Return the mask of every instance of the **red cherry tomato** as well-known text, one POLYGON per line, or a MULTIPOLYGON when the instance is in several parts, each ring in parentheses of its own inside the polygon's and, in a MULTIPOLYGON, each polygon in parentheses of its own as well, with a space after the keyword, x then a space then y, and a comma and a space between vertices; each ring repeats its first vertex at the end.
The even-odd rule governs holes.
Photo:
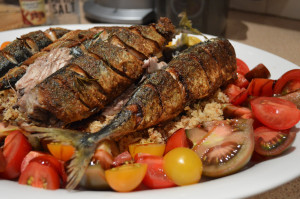
POLYGON ((259 78, 255 78, 254 80, 253 78, 249 85, 248 90, 248 94, 252 96, 264 96, 269 97, 273 95, 273 88, 274 80, 268 79, 259 78))
POLYGON ((119 166, 125 163, 126 162, 128 162, 132 160, 132 158, 131 154, 127 151, 124 152, 115 157, 113 162, 113 166, 119 166))
POLYGON ((3 172, 5 170, 6 166, 6 161, 1 148, 0 149, 0 172, 3 172))
POLYGON ((143 184, 150 188, 154 189, 171 187, 175 186, 174 182, 167 177, 163 169, 163 157, 146 154, 142 154, 140 153, 135 155, 135 161, 138 163, 143 163, 148 165, 146 174, 143 180, 143 184))
MULTIPOLYGON (((32 159, 29 163, 29 164, 33 162, 37 162, 37 163, 51 167, 58 173, 62 180, 64 186, 67 180, 67 175, 65 171, 63 163, 56 159, 55 157, 51 155, 45 154, 46 155, 39 156, 32 159)), ((25 169, 26 170, 27 166, 25 169)))
POLYGON ((47 154, 41 152, 35 151, 30 151, 24 158, 21 164, 21 172, 23 172, 28 165, 31 160, 37 157, 42 156, 47 154))
POLYGON ((26 138, 21 131, 16 130, 9 133, 5 140, 3 152, 6 162, 6 167, 4 172, 0 173, 0 177, 7 179, 13 179, 19 176, 20 172, 21 164, 25 156, 30 152, 31 148, 31 146, 26 138))
POLYGON ((19 179, 19 184, 29 185, 35 187, 47 189, 58 189, 60 184, 59 176, 57 172, 52 166, 44 164, 40 164, 40 163, 33 161, 35 162, 30 162, 26 168, 22 173, 19 179))
POLYGON ((249 84, 249 82, 244 76, 244 75, 238 73, 237 76, 238 78, 235 80, 234 85, 235 85, 241 88, 247 88, 249 84))
POLYGON ((253 113, 255 117, 256 118, 263 124, 268 127, 273 129, 282 130, 288 129, 292 127, 298 123, 300 119, 300 110, 298 110, 295 104, 289 101, 278 98, 272 97, 259 97, 254 99, 250 102, 253 113))
POLYGON ((274 87, 274 93, 277 94, 285 94, 291 92, 295 90, 300 89, 300 69, 295 69, 287 72, 280 77, 276 83, 274 87))
POLYGON ((236 58, 237 69, 237 73, 240 74, 244 75, 250 71, 249 68, 246 63, 241 60, 242 59, 236 58))
POLYGON ((240 105, 247 100, 248 94, 248 90, 243 90, 240 94, 233 98, 231 101, 232 104, 238 106, 236 105, 240 105))
POLYGON ((230 102, 233 103, 235 104, 233 105, 238 105, 240 104, 247 99, 248 93, 246 89, 245 88, 241 88, 233 84, 229 84, 225 90, 224 92, 228 97, 230 102))
POLYGON ((186 134, 185 129, 181 128, 172 134, 168 139, 166 145, 165 152, 164 152, 165 154, 169 152, 171 150, 178 147, 189 147, 189 143, 186 134))
POLYGON ((266 156, 271 156, 278 155, 285 151, 285 150, 289 148, 295 139, 296 135, 296 131, 284 130, 283 131, 275 130, 263 126, 258 128, 254 130, 255 146, 255 150, 258 154, 266 156))

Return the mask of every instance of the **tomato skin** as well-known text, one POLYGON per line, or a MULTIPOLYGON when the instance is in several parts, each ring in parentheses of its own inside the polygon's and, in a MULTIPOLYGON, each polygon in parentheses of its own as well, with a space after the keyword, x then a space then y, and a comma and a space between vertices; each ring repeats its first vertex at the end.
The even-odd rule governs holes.
POLYGON ((35 158, 40 156, 47 155, 47 154, 41 152, 35 151, 30 151, 24 158, 21 164, 21 172, 23 172, 28 165, 31 160, 35 158))
POLYGON ((225 93, 228 97, 230 102, 234 101, 236 97, 240 95, 243 92, 248 91, 244 88, 241 88, 233 84, 229 84, 225 90, 224 91, 225 93))
POLYGON ((244 75, 238 73, 237 76, 238 78, 235 80, 234 85, 235 85, 241 88, 247 88, 249 84, 249 82, 244 76, 244 75))
POLYGON ((6 166, 6 161, 1 148, 0 149, 0 172, 3 172, 5 170, 6 166))
POLYGON ((163 156, 165 149, 166 145, 165 144, 155 143, 149 143, 145 144, 130 144, 129 147, 129 151, 132 157, 134 158, 137 153, 145 153, 158 156, 163 156))
POLYGON ((166 154, 163 159, 164 163, 163 164, 163 168, 165 172, 170 179, 174 181, 174 183, 180 186, 188 185, 197 183, 200 181, 202 174, 202 169, 203 169, 201 160, 196 153, 192 150, 188 148, 182 147, 177 147, 166 154))
POLYGON ((147 165, 145 164, 136 163, 132 164, 127 164, 107 170, 105 172, 105 177, 110 187, 116 191, 121 192, 128 192, 133 190, 139 186, 143 179, 145 175, 147 170, 147 165))
POLYGON ((5 140, 3 152, 7 164, 4 172, 0 173, 0 177, 7 179, 13 179, 19 176, 20 174, 21 164, 24 158, 31 150, 31 146, 26 138, 22 133, 22 132, 17 130, 9 133, 5 140))
POLYGON ((113 162, 112 164, 114 167, 119 166, 125 163, 125 162, 129 162, 133 159, 132 158, 131 154, 127 151, 124 152, 115 157, 113 162))
POLYGON ((26 169, 22 172, 18 182, 19 182, 19 184, 29 185, 34 187, 48 189, 54 190, 59 188, 60 183, 59 176, 55 169, 52 167, 48 165, 44 165, 37 162, 30 162, 26 169))
POLYGON ((296 131, 290 131, 290 129, 281 131, 277 130, 274 130, 264 126, 255 129, 254 133, 255 143, 255 152, 256 152, 261 155, 266 156, 274 156, 282 154, 285 150, 289 148, 294 141, 296 136, 296 131))
POLYGON ((97 149, 94 155, 94 160, 95 158, 97 162, 101 165, 103 169, 110 169, 112 167, 113 163, 113 158, 111 154, 107 151, 103 149, 97 149))
POLYGON ((178 147, 189 147, 189 143, 186 134, 185 129, 181 128, 175 132, 169 137, 167 141, 165 150, 164 154, 168 153, 171 150, 178 147))
POLYGON ((36 162, 42 165, 45 165, 51 167, 58 173, 62 180, 62 183, 64 186, 67 181, 67 175, 65 171, 63 163, 58 160, 53 156, 48 154, 46 154, 44 155, 38 156, 30 160, 29 164, 33 162, 36 162))
POLYGON ((237 73, 244 75, 250 71, 249 68, 245 62, 238 58, 236 58, 237 69, 237 73))
POLYGON ((250 83, 248 89, 248 94, 252 96, 264 96, 269 97, 273 95, 273 88, 274 80, 258 78, 254 78, 250 83))
POLYGON ((69 160, 70 160, 74 153, 75 152, 75 148, 74 147, 70 145, 66 145, 59 143, 50 143, 46 145, 50 153, 56 158, 65 162, 69 160))
POLYGON ((300 79, 300 69, 295 69, 287 72, 280 77, 275 84, 274 89, 274 94, 285 94, 294 90, 295 89, 299 89, 299 84, 297 84, 297 87, 296 87, 291 90, 287 89, 289 91, 285 91, 285 93, 282 93, 289 82, 293 82, 294 81, 298 83, 299 83, 300 79))
POLYGON ((254 115, 261 123, 270 128, 278 130, 283 130, 288 129, 292 127, 298 123, 300 119, 300 110, 298 110, 295 104, 289 101, 283 99, 272 97, 259 97, 254 99, 250 102, 252 110, 254 115))
POLYGON ((174 182, 167 177, 163 169, 163 157, 150 155, 148 154, 137 154, 135 157, 135 162, 139 163, 143 163, 148 165, 146 174, 143 180, 143 184, 150 188, 154 189, 165 188, 176 186, 174 182))

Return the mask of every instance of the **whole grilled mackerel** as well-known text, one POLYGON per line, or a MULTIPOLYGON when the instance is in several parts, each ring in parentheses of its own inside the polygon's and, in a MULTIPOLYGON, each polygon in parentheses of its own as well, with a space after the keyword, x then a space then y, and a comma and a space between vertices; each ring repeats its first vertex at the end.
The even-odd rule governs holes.
POLYGON ((164 45, 171 40, 175 32, 175 28, 169 19, 165 18, 161 18, 158 23, 145 26, 119 27, 97 27, 90 30, 98 33, 94 39, 84 41, 83 44, 72 49, 76 54, 70 63, 60 69, 45 79, 23 95, 18 102, 21 112, 24 112, 30 118, 41 122, 47 125, 64 126, 70 123, 84 119, 101 110, 108 104, 125 91, 131 85, 139 80, 144 73, 144 60, 160 54, 164 45))
POLYGON ((24 61, 45 47, 49 45, 70 31, 62 28, 51 28, 44 31, 35 31, 21 36, 21 37, 16 39, 2 50, 0 52, 0 77, 6 74, 10 69, 20 65, 24 61))
POLYGON ((91 159, 98 144, 105 139, 115 139, 131 132, 142 130, 174 118, 183 111, 185 106, 194 101, 202 99, 210 95, 223 85, 236 78, 236 62, 235 51, 227 39, 214 39, 199 44, 186 50, 181 54, 170 62, 164 70, 160 70, 150 75, 135 91, 129 100, 111 122, 99 131, 91 134, 63 129, 53 128, 30 127, 24 128, 29 131, 41 132, 37 136, 41 138, 50 139, 71 144, 76 148, 76 152, 69 166, 69 172, 67 189, 75 189, 91 159))

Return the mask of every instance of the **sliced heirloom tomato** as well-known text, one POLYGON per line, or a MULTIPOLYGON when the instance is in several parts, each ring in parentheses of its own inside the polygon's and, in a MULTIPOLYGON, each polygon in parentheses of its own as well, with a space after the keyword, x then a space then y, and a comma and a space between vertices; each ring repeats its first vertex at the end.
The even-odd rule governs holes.
POLYGON ((228 96, 230 103, 235 104, 233 105, 238 105, 242 104, 246 100, 248 96, 248 92, 245 88, 241 88, 233 84, 229 84, 225 90, 225 94, 228 96))
POLYGON ((44 164, 39 163, 40 162, 35 162, 30 162, 24 171, 22 172, 18 182, 21 184, 28 185, 39 188, 50 189, 54 190, 59 188, 60 186, 60 180, 59 176, 57 172, 52 166, 44 164))
POLYGON ((166 145, 161 143, 148 143, 144 144, 130 144, 129 147, 129 151, 133 159, 137 153, 142 153, 154 155, 159 156, 163 156, 165 149, 166 145))
POLYGON ((289 148, 295 139, 296 135, 296 131, 284 130, 280 131, 278 130, 274 130, 263 126, 256 129, 255 129, 254 133, 255 141, 255 152, 256 152, 261 155, 266 156, 272 156, 279 155, 289 148))
POLYGON ((128 192, 133 190, 138 187, 141 183, 146 173, 147 169, 147 164, 133 163, 135 164, 125 164, 121 166, 110 169, 105 171, 105 177, 110 187, 116 191, 121 192, 128 192))
POLYGON ((4 143, 3 154, 5 158, 6 162, 6 167, 4 171, 0 173, 0 177, 7 179, 12 179, 16 178, 20 175, 21 165, 22 162, 24 158, 31 150, 31 146, 26 138, 21 131, 16 130, 9 133, 9 134, 6 138, 4 143))
POLYGON ((282 75, 277 81, 274 87, 274 93, 277 94, 286 94, 294 91, 300 89, 300 69, 293 69, 295 70, 291 70, 282 75))
POLYGON ((203 124, 205 129, 209 131, 205 137, 201 140, 199 142, 193 149, 198 155, 201 159, 203 164, 203 175, 211 177, 218 177, 228 175, 238 171, 248 163, 254 150, 254 138, 252 125, 253 121, 252 119, 237 119, 235 120, 231 120, 212 122, 204 122, 203 124))
POLYGON ((130 162, 132 160, 132 156, 131 155, 128 151, 125 151, 115 157, 112 164, 113 164, 114 167, 119 166, 127 162, 130 162))
POLYGON ((135 162, 139 163, 143 163, 148 165, 146 174, 143 180, 143 184, 150 188, 154 189, 165 188, 176 186, 174 182, 168 178, 163 168, 163 157, 146 154, 142 154, 140 153, 135 155, 135 162))
POLYGON ((259 78, 255 78, 254 80, 253 78, 249 85, 248 90, 248 94, 252 96, 264 96, 269 97, 273 95, 273 88, 274 80, 268 79, 259 78))
POLYGON ((299 122, 300 118, 300 110, 298 110, 295 104, 289 101, 283 99, 272 97, 259 97, 250 101, 251 107, 254 115, 261 123, 270 128, 280 130, 290 129, 291 128, 299 122))
POLYGON ((181 128, 172 134, 168 139, 166 145, 164 154, 168 153, 171 150, 178 147, 189 147, 189 143, 186 134, 185 129, 181 128))
POLYGON ((234 81, 234 85, 235 85, 241 88, 247 88, 249 84, 249 82, 244 76, 244 75, 238 73, 237 75, 237 79, 234 81))

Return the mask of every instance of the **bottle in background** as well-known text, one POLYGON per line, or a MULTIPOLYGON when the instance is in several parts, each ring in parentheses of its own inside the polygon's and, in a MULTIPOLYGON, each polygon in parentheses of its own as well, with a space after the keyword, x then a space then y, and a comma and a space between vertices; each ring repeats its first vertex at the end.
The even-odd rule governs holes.
POLYGON ((46 19, 45 4, 44 0, 19 0, 22 16, 24 24, 32 26, 37 25, 42 25, 46 23, 46 19))
POLYGON ((49 18, 49 24, 79 24, 80 22, 80 11, 79 2, 81 0, 48 0, 49 18))

